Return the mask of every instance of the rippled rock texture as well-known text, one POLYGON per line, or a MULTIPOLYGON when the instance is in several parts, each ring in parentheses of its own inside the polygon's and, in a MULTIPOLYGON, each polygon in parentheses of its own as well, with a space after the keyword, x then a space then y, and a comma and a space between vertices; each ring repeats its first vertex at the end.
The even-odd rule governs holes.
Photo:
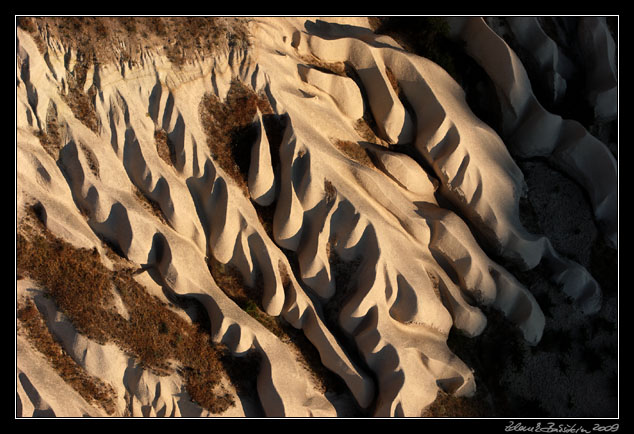
POLYGON ((412 26, 394 18, 136 18, 21 19, 17 31, 17 402, 18 416, 447 416, 611 415, 615 412, 617 191, 615 40, 606 19, 422 18, 412 26), (587 107, 583 119, 569 118, 570 91, 587 107), (581 379, 604 398, 594 405, 582 390, 581 379))

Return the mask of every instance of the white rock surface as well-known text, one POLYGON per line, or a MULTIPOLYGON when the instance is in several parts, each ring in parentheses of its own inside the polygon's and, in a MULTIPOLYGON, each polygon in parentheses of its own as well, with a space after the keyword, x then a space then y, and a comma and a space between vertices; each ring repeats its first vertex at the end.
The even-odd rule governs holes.
MULTIPOLYGON (((253 20, 254 45, 247 54, 237 50, 178 69, 164 57, 148 51, 146 61, 130 68, 104 64, 88 78, 98 89, 95 108, 101 127, 96 134, 77 120, 59 94, 68 66, 64 66, 64 50, 51 40, 47 64, 30 35, 17 28, 17 180, 18 218, 28 203, 41 202, 49 231, 77 246, 102 249, 99 238, 107 238, 133 263, 153 266, 166 286, 177 295, 196 298, 208 310, 213 340, 226 345, 237 357, 255 349, 262 357, 254 400, 268 416, 337 416, 341 410, 311 379, 286 344, 235 304, 216 284, 207 267, 207 256, 238 268, 247 285, 261 284, 261 304, 268 315, 279 316, 304 333, 317 350, 322 364, 343 380, 358 407, 379 416, 420 416, 442 390, 460 396, 472 396, 476 389, 473 371, 446 346, 453 326, 476 340, 488 323, 480 307, 490 306, 501 311, 532 345, 540 341, 546 320, 534 297, 511 273, 488 257, 472 230, 498 249, 501 255, 531 269, 546 257, 564 291, 590 312, 599 308, 600 288, 583 267, 559 256, 546 238, 528 233, 519 221, 519 199, 525 188, 523 176, 500 137, 470 111, 461 88, 442 68, 426 59, 404 51, 390 38, 374 35, 363 17, 332 18, 262 17, 253 20), (248 198, 211 156, 198 112, 199 101, 207 91, 224 98, 233 78, 255 85, 254 91, 271 95, 274 112, 288 119, 279 150, 280 171, 274 170, 271 144, 259 110, 255 120, 259 133, 251 151, 248 198), (353 161, 337 149, 332 138, 362 145, 355 124, 364 114, 364 103, 371 109, 381 138, 390 143, 414 147, 433 173, 429 173, 412 158, 385 148, 368 146, 375 168, 353 161), (39 144, 34 132, 44 126, 49 104, 55 105, 63 134, 57 162, 39 144), (305 63, 308 55, 325 62, 347 62, 359 79, 329 74, 305 63), (175 163, 172 168, 159 158, 153 137, 157 127, 165 129, 174 147, 175 163), (261 222, 251 200, 261 206, 275 206, 271 239, 261 222), (357 267, 342 288, 331 253, 357 267), (337 316, 338 332, 325 318, 325 305, 345 291, 337 316), (156 217, 134 197, 136 189, 157 204, 165 220, 156 217), (394 75, 413 112, 406 109, 387 79, 386 67, 394 75), (453 204, 463 217, 438 205, 438 194, 453 204), (98 160, 99 174, 91 170, 85 148, 98 160), (326 191, 326 180, 336 191, 326 191)), ((493 80, 512 115, 505 119, 505 129, 518 139, 508 145, 530 155, 553 155, 588 189, 598 218, 605 222, 610 238, 615 240, 616 164, 599 143, 576 125, 544 112, 533 97, 526 74, 515 54, 479 19, 455 19, 451 26, 493 80)), ((119 415, 127 408, 133 416, 212 416, 184 397, 182 379, 175 374, 162 378, 144 370, 112 344, 99 345, 82 336, 55 312, 52 304, 42 301, 50 327, 81 366, 113 385, 117 393, 119 415)), ((54 377, 37 372, 38 354, 20 339, 17 364, 19 408, 22 416, 99 414, 54 377)), ((245 401, 221 416, 249 415, 251 403, 245 401)))

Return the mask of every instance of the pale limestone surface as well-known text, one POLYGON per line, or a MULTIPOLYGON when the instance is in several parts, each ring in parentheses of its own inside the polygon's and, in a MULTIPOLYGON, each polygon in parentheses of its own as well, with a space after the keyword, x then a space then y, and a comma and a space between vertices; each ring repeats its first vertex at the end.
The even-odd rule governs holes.
MULTIPOLYGON (((208 311, 214 341, 224 343, 238 357, 254 349, 263 357, 257 377, 257 394, 219 416, 250 416, 252 402, 258 402, 267 417, 338 416, 345 406, 319 389, 286 345, 227 297, 215 283, 204 262, 209 254, 221 263, 234 265, 251 285, 262 274, 262 306, 269 315, 280 316, 304 333, 318 351, 323 364, 343 380, 358 407, 377 416, 420 416, 441 390, 460 396, 472 396, 477 388, 472 370, 448 348, 446 341, 453 327, 476 339, 488 324, 480 306, 490 306, 501 311, 532 345, 540 341, 546 319, 534 297, 512 274, 485 254, 472 230, 497 249, 501 256, 529 270, 547 257, 555 281, 589 313, 600 308, 600 288, 584 267, 559 255, 546 237, 530 234, 519 221, 519 200, 526 187, 523 176, 500 137, 470 111, 460 86, 437 64, 402 50, 391 38, 373 34, 365 18, 261 18, 252 21, 253 45, 248 54, 234 49, 215 59, 197 60, 177 70, 165 57, 149 54, 140 66, 103 65, 86 80, 97 86, 96 111, 101 127, 96 135, 75 118, 58 93, 73 63, 63 63, 64 48, 50 43, 46 62, 27 33, 17 28, 17 201, 19 218, 28 204, 42 203, 50 231, 79 247, 95 247, 103 254, 99 236, 111 240, 132 263, 153 265, 163 284, 178 295, 198 299, 208 311), (198 114, 198 103, 207 91, 223 99, 234 77, 269 95, 273 111, 288 118, 279 152, 280 169, 275 171, 261 112, 257 113, 258 136, 252 148, 248 184, 250 197, 213 161, 198 114), (325 320, 323 308, 339 291, 328 255, 334 250, 343 261, 360 260, 337 320, 346 341, 325 320), (366 104, 376 121, 379 137, 388 143, 413 146, 434 173, 429 173, 411 157, 365 142, 354 127, 366 104), (34 132, 45 123, 48 106, 55 106, 61 124, 63 147, 56 162, 40 146, 34 132), (335 138, 364 145, 378 166, 372 168, 351 160, 332 143, 335 138), (347 62, 357 73, 359 81, 315 69, 304 62, 308 55, 325 62, 347 62), (175 165, 171 168, 157 155, 153 131, 162 126, 175 146, 175 165), (134 187, 156 202, 167 220, 165 225, 134 199, 134 187), (250 201, 275 208, 271 240, 250 201), (387 78, 386 67, 394 75, 413 112, 404 106, 387 78), (84 147, 99 161, 99 176, 91 171, 84 147), (438 205, 437 194, 453 204, 460 214, 438 205), (299 268, 295 273, 285 249, 295 252, 299 268), (290 274, 290 283, 284 288, 280 266, 290 274), (337 190, 333 199, 324 187, 326 180, 337 190)), ((615 164, 590 137, 542 111, 531 95, 529 81, 516 55, 479 19, 452 22, 452 28, 490 75, 514 115, 505 120, 505 128, 516 130, 518 141, 509 145, 531 152, 556 152, 563 165, 587 187, 599 219, 606 222, 610 239, 615 239, 615 164), (524 130, 532 122, 540 123, 536 138, 524 130), (537 141, 548 149, 536 151, 537 141)), ((212 416, 185 398, 179 376, 158 377, 142 369, 113 345, 99 345, 81 336, 54 311, 54 304, 40 303, 50 328, 82 367, 116 388, 119 416, 127 409, 134 416, 212 416)), ((74 396, 71 388, 59 388, 55 399, 49 397, 51 384, 33 371, 36 355, 20 341, 17 362, 21 416, 35 416, 38 411, 65 417, 99 411, 74 396)))

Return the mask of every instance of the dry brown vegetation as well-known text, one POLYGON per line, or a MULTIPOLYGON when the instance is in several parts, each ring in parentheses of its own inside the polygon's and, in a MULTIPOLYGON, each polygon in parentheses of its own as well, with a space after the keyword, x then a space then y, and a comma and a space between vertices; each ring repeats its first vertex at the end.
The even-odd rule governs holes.
POLYGON ((234 267, 230 265, 220 264, 213 256, 208 259, 208 266, 214 280, 221 290, 239 306, 243 310, 263 325, 274 334, 279 337, 284 336, 284 332, 277 318, 271 316, 265 313, 261 306, 261 302, 262 292, 261 287, 262 283, 258 281, 254 286, 249 286, 244 284, 244 280, 239 271, 234 267))
POLYGON ((371 159, 369 151, 364 148, 360 143, 347 140, 335 139, 331 139, 331 143, 333 143, 336 147, 339 150, 350 159, 356 162, 369 168, 374 168, 376 167, 371 159))
POLYGON ((80 143, 80 147, 83 152, 85 156, 90 170, 95 177, 99 178, 99 163, 97 159, 92 150, 82 143, 80 143))
POLYGON ((28 276, 46 288, 58 307, 69 319, 79 332, 100 343, 114 342, 142 365, 160 375, 177 372, 184 377, 187 389, 193 401, 214 413, 220 413, 234 404, 231 395, 221 388, 221 378, 226 375, 220 358, 226 357, 225 348, 213 344, 208 333, 195 324, 189 323, 167 307, 166 303, 151 295, 133 277, 135 269, 128 267, 118 267, 113 271, 104 266, 96 249, 77 248, 51 234, 44 226, 40 225, 39 231, 25 228, 17 237, 16 265, 19 277, 28 276), (113 291, 117 291, 129 315, 129 319, 122 318, 112 306, 113 291))
MULTIPOLYGON (((258 279, 253 287, 246 286, 238 270, 231 266, 222 264, 212 257, 208 261, 209 269, 218 286, 239 306, 288 346, 298 361, 306 370, 322 392, 331 391, 342 393, 348 389, 340 378, 323 366, 318 351, 301 330, 296 329, 282 318, 272 316, 266 313, 261 305, 262 291, 262 282, 258 279)), ((287 269, 280 263, 280 271, 285 288, 290 284, 290 280, 287 269)))
POLYGON ((390 146, 389 143, 377 136, 375 131, 376 125, 373 120, 374 119, 369 120, 365 117, 356 121, 354 125, 355 130, 360 137, 364 140, 371 143, 388 148, 390 146))
MULTIPOLYGON (((223 50, 233 48, 248 50, 249 38, 246 18, 204 17, 50 17, 16 17, 17 26, 32 34, 41 53, 47 53, 50 39, 58 40, 65 49, 75 51, 75 62, 72 66, 68 63, 67 87, 65 92, 60 92, 61 97, 70 108, 74 116, 93 132, 98 133, 100 125, 95 109, 96 87, 86 81, 88 71, 103 63, 126 64, 140 63, 143 52, 149 49, 161 50, 176 66, 181 66, 189 59, 196 57, 213 57, 223 50)), ((56 141, 56 137, 47 137, 51 134, 48 130, 36 133, 48 151, 56 141)))
POLYGON ((248 19, 237 17, 86 17, 76 16, 50 17, 18 17, 17 25, 33 35, 41 51, 45 52, 47 48, 47 38, 51 37, 60 41, 63 46, 74 49, 96 63, 139 62, 143 51, 149 49, 161 49, 174 64, 181 65, 196 54, 203 57, 216 55, 220 50, 230 48, 249 49, 248 19))
POLYGON ((243 191, 248 195, 247 177, 250 160, 251 147, 255 140, 257 131, 254 120, 258 107, 262 113, 271 113, 270 105, 265 97, 257 95, 253 90, 239 80, 233 80, 224 102, 212 93, 206 94, 201 101, 199 108, 199 112, 202 124, 207 137, 207 142, 212 157, 227 174, 242 187, 243 191))
POLYGON ((87 58, 81 57, 68 80, 68 89, 66 93, 61 93, 62 98, 70 108, 74 116, 93 132, 98 134, 99 128, 99 121, 96 112, 95 106, 96 88, 93 83, 88 90, 84 92, 84 87, 86 79, 86 71, 89 66, 87 58))
POLYGON ((116 394, 113 388, 99 379, 91 376, 68 355, 54 338, 46 326, 42 316, 32 300, 28 298, 18 303, 17 317, 31 344, 48 359, 52 366, 62 379, 80 394, 87 402, 99 405, 111 416, 115 410, 115 400, 116 394))
POLYGON ((174 146, 165 130, 163 128, 159 128, 155 130, 154 137, 157 150, 159 157, 168 165, 173 167, 175 162, 175 155, 174 146))
POLYGON ((389 82, 394 91, 399 95, 402 93, 400 86, 394 74, 389 67, 385 66, 385 72, 389 82))
POLYGON ((332 204, 334 201, 336 197, 337 193, 337 191, 333 184, 328 180, 324 180, 324 187, 326 202, 328 204, 332 204))
POLYGON ((323 60, 318 58, 312 54, 308 54, 304 55, 298 54, 299 58, 306 64, 322 72, 329 73, 345 77, 347 73, 349 67, 343 62, 339 61, 335 62, 327 62, 323 60))
POLYGON ((164 224, 171 227, 171 225, 162 210, 160 206, 157 202, 153 200, 135 186, 133 186, 134 196, 136 199, 145 209, 156 217, 164 224))
POLYGON ((45 130, 40 130, 35 132, 36 137, 38 137, 40 143, 47 153, 56 161, 58 160, 60 151, 62 146, 57 115, 57 112, 54 106, 50 105, 47 110, 45 130))

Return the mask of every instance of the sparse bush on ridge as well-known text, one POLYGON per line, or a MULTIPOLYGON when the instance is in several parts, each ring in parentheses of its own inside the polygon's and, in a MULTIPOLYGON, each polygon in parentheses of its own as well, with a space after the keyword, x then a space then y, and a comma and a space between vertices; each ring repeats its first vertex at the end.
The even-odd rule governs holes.
POLYGON ((100 177, 99 167, 99 163, 96 157, 92 151, 84 143, 80 143, 80 147, 84 154, 88 164, 88 166, 93 175, 98 178, 100 177))
POLYGON ((324 188, 326 203, 329 205, 333 203, 336 198, 337 194, 337 191, 333 184, 328 180, 324 180, 324 188))
POLYGON ((401 95, 402 91, 401 91, 399 83, 394 74, 389 67, 385 66, 385 72, 389 82, 391 86, 397 95, 401 95))
MULTIPOLYGON (((386 148, 391 147, 389 143, 377 136, 376 131, 376 124, 373 119, 370 114, 370 116, 365 116, 357 120, 353 126, 359 137, 366 141, 386 148)), ((370 112, 367 109, 366 112, 370 112)))

